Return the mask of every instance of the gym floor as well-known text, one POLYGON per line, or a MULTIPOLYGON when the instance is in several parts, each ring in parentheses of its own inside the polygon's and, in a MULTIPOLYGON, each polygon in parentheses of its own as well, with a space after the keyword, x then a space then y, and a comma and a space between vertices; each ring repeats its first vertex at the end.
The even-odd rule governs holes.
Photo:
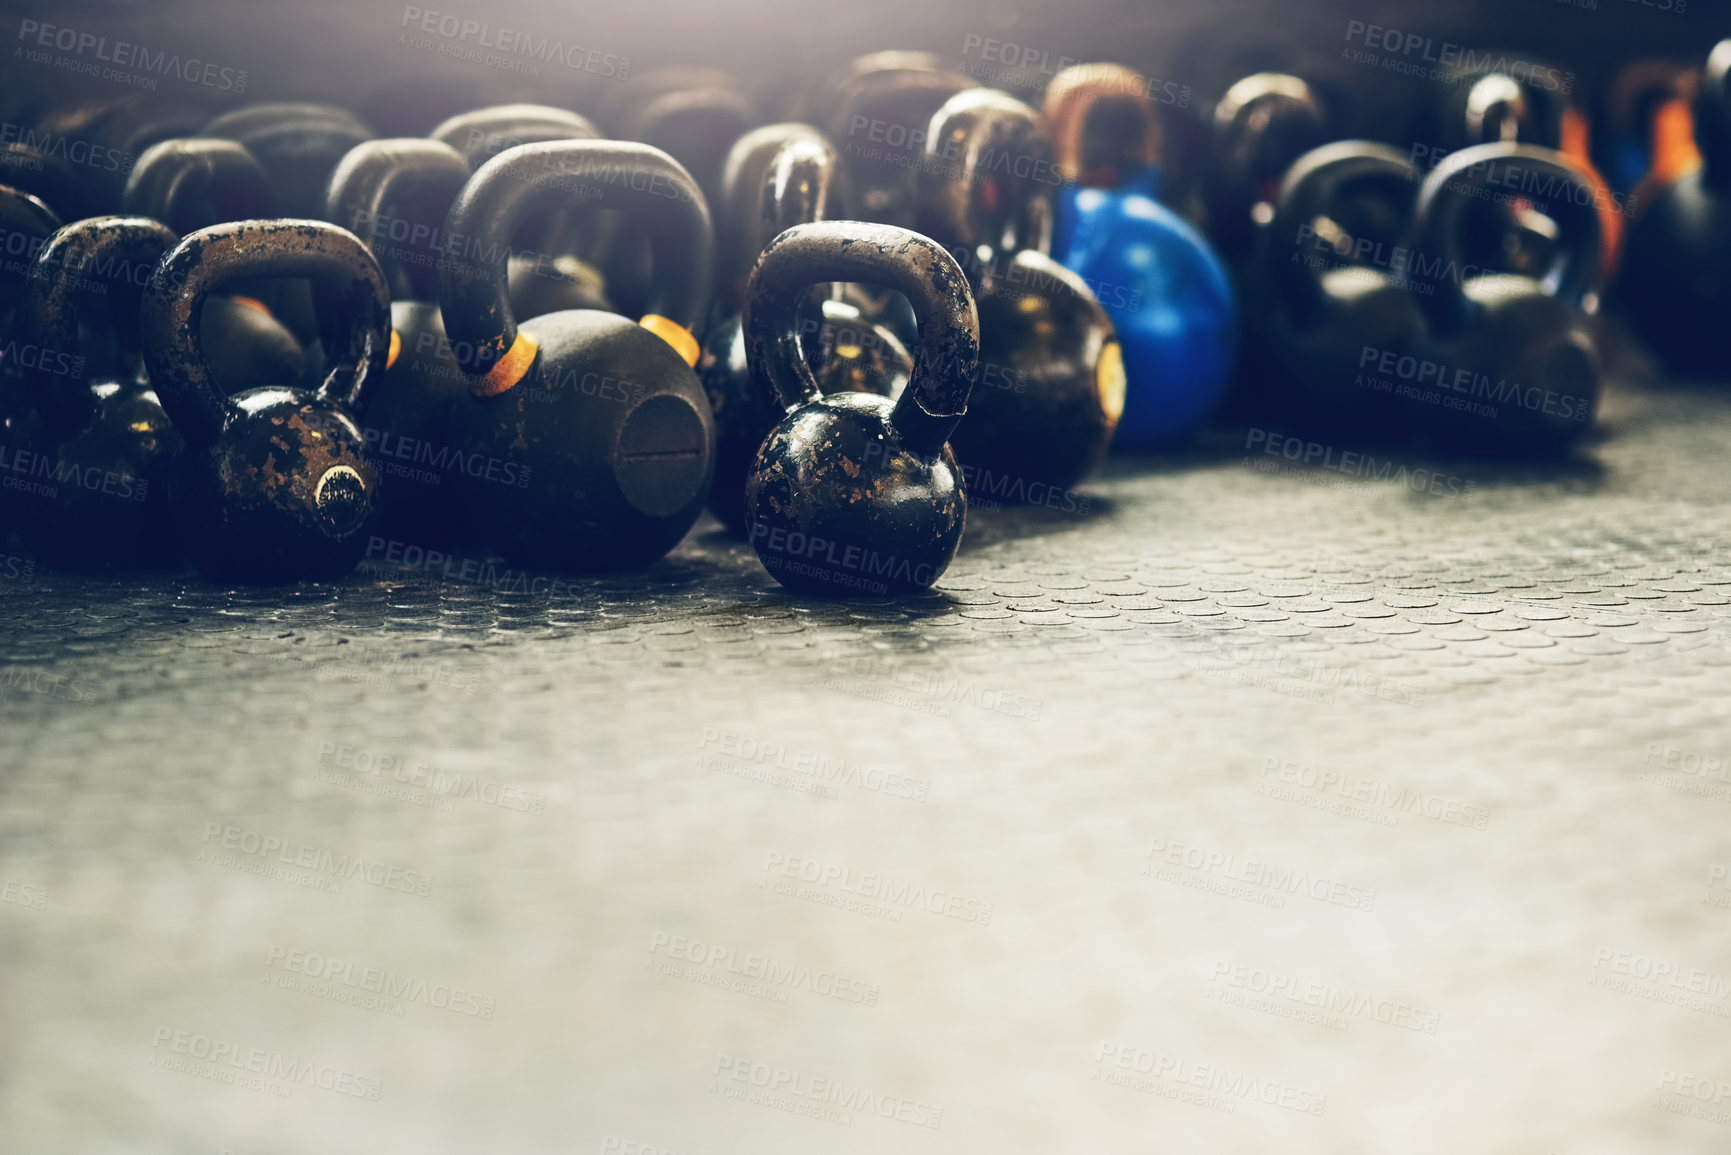
POLYGON ((375 562, 341 585, 228 591, 183 575, 86 581, 3 560, 0 629, 9 639, 0 689, 0 1108, 11 1153, 51 1153, 1053 1152, 1717 1154, 1731 1136, 1731 841, 1731 503, 1723 480, 1731 395, 1654 381, 1622 353, 1597 439, 1571 464, 1546 468, 1401 460, 1405 474, 1293 448, 1268 429, 1225 429, 1182 458, 1116 461, 1057 509, 973 509, 962 553, 933 595, 904 602, 794 600, 710 521, 645 573, 551 583, 464 561, 375 562))

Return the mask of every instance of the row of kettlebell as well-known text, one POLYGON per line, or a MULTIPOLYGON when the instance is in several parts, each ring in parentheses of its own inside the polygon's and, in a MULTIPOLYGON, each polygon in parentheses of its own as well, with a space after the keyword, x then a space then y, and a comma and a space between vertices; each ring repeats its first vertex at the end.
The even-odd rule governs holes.
MULTIPOLYGON (((702 194, 677 162, 650 147, 586 140, 511 147, 472 181, 460 157, 438 141, 369 142, 352 150, 330 182, 331 206, 393 213, 441 173, 464 190, 445 221, 447 234, 469 238, 439 269, 443 307, 410 299, 391 303, 381 268, 353 233, 319 221, 246 221, 200 229, 179 242, 160 222, 140 217, 93 218, 51 233, 32 263, 6 370, 10 469, 47 478, 13 485, 14 506, 20 531, 45 555, 71 564, 143 558, 169 540, 162 521, 172 510, 184 546, 210 574, 257 581, 341 573, 355 562, 376 499, 406 523, 470 522, 519 564, 603 568, 650 561, 682 537, 700 509, 710 473, 709 408, 691 370, 708 284, 711 232, 702 194), (516 327, 507 289, 514 230, 573 190, 644 225, 655 253, 655 306, 640 325, 601 310, 565 311, 516 327), (317 288, 324 369, 316 391, 276 385, 230 392, 216 382, 199 318, 224 289, 282 277, 308 277, 317 288), (379 477, 403 458, 434 466, 421 479, 457 481, 440 499, 379 477), (99 288, 114 325, 96 340, 84 296, 99 288)), ((869 458, 848 466, 858 492, 817 505, 803 485, 801 524, 827 530, 815 539, 849 559, 858 588, 923 589, 952 555, 961 530, 961 477, 943 443, 964 409, 978 334, 966 280, 947 253, 908 231, 843 223, 781 238, 777 261, 762 262, 763 349, 778 356, 770 303, 820 250, 841 270, 901 291, 922 334, 900 404, 881 403, 869 458), (849 525, 877 506, 886 519, 849 525), (919 484, 917 462, 940 476, 919 484)), ((767 561, 782 549, 795 513, 779 500, 756 537, 767 561)), ((5 200, 39 236, 57 223, 38 201, 18 193, 5 200)), ((823 562, 798 534, 801 565, 777 577, 803 587, 823 562)), ((810 423, 821 405, 780 381, 782 394, 810 423)), ((780 466, 797 466, 801 454, 782 452, 780 466)))
MULTIPOLYGON (((1619 73, 1608 96, 1610 130, 1594 137, 1584 109, 1555 78, 1573 74, 1526 59, 1455 70, 1427 142, 1401 149, 1403 159, 1421 175, 1461 148, 1490 143, 1519 143, 1553 149, 1574 173, 1570 195, 1596 211, 1599 277, 1589 297, 1607 293, 1672 373, 1731 378, 1731 345, 1718 339, 1715 321, 1731 303, 1731 41, 1721 42, 1708 54, 1703 68, 1667 61, 1634 61, 1619 73)), ((1342 95, 1291 73, 1258 73, 1233 84, 1214 108, 1212 154, 1203 199, 1211 235, 1243 278, 1263 276, 1257 255, 1259 229, 1273 216, 1282 176, 1302 155, 1335 137, 1342 95)), ((1478 263, 1489 272, 1525 273, 1556 265, 1557 223, 1532 209, 1537 198, 1508 194, 1500 222, 1481 212, 1469 225, 1487 238, 1478 263)), ((1592 244, 1577 233, 1572 243, 1592 244)))

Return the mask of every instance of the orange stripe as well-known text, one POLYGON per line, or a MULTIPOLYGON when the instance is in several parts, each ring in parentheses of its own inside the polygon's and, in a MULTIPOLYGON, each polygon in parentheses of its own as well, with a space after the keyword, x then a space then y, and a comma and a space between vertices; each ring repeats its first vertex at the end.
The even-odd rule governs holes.
POLYGON ((399 333, 393 328, 390 335, 390 341, 387 359, 387 370, 392 369, 400 354, 402 342, 399 333))
POLYGON ((474 396, 481 397, 495 396, 508 390, 517 384, 532 366, 538 352, 538 344, 520 329, 513 345, 489 372, 472 383, 471 391, 474 396))
POLYGON ((659 315, 647 314, 638 322, 642 327, 662 338, 684 359, 688 366, 695 367, 701 352, 699 343, 689 330, 670 319, 659 315))
POLYGON ((1590 127, 1586 116, 1579 108, 1571 106, 1564 111, 1561 128, 1560 152, 1575 162, 1587 178, 1593 190, 1600 220, 1602 245, 1601 271, 1608 282, 1619 263, 1623 221, 1609 187, 1590 159, 1590 127))
POLYGON ((271 310, 262 301, 249 296, 235 295, 230 299, 244 306, 260 312, 269 317, 273 317, 271 310))

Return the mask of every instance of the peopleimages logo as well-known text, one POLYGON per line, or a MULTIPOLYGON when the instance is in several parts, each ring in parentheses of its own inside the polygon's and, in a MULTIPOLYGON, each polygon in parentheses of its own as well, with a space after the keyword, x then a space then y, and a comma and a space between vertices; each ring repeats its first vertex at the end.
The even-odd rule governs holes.
MULTIPOLYGON (((438 37, 448 43, 440 46, 440 54, 496 65, 508 64, 520 66, 512 69, 538 77, 540 71, 528 62, 557 63, 570 70, 590 73, 605 78, 627 78, 631 68, 630 58, 588 49, 525 31, 413 6, 405 6, 399 27, 438 37)), ((410 41, 412 47, 429 48, 426 42, 410 41)))
POLYGON ((1359 63, 1375 64, 1392 71, 1448 83, 1494 71, 1549 92, 1567 95, 1573 92, 1575 74, 1497 52, 1481 52, 1447 41, 1353 19, 1346 25, 1345 41, 1363 45, 1363 49, 1342 48, 1341 57, 1359 63))
POLYGON ((96 64, 84 64, 66 57, 51 60, 47 52, 17 48, 14 55, 35 63, 49 63, 75 72, 134 83, 141 79, 150 80, 144 87, 155 88, 150 76, 173 76, 182 81, 238 95, 246 92, 248 73, 190 57, 183 60, 179 55, 161 51, 153 53, 145 46, 117 40, 111 44, 106 37, 73 28, 24 19, 20 23, 17 40, 32 42, 41 49, 51 49, 82 58, 87 52, 96 64), (147 75, 141 77, 101 68, 99 64, 112 64, 121 69, 135 69, 147 75))

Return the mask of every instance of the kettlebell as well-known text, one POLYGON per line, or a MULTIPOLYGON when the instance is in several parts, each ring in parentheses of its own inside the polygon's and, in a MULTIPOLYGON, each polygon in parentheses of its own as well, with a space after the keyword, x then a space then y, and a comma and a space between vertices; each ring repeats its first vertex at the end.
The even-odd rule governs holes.
MULTIPOLYGON (((954 95, 975 87, 975 82, 964 74, 930 66, 921 54, 874 54, 842 82, 827 128, 830 138, 839 144, 848 197, 845 210, 851 218, 913 228, 920 220, 914 171, 932 163, 929 127, 933 115, 954 95)), ((940 148, 936 160, 947 172, 962 158, 940 148)))
POLYGON ((323 206, 323 194, 329 175, 349 149, 371 137, 370 130, 348 111, 335 106, 311 103, 273 102, 254 104, 218 115, 204 126, 201 136, 235 141, 245 147, 267 172, 280 212, 299 218, 313 218, 323 206))
POLYGON ((916 593, 933 586, 953 559, 965 527, 966 491, 962 472, 946 442, 966 413, 978 349, 978 319, 965 275, 950 255, 927 237, 892 226, 840 221, 800 225, 781 234, 765 249, 750 278, 745 319, 749 362, 757 385, 786 411, 761 445, 746 489, 749 537, 763 565, 778 582, 794 591, 837 595, 916 593), (911 381, 897 401, 872 392, 821 393, 802 352, 799 314, 809 286, 840 281, 891 286, 910 301, 920 328, 911 381))
MULTIPOLYGON (((1613 276, 1620 260, 1624 207, 1620 198, 1614 197, 1590 158, 1591 133, 1586 111, 1568 95, 1561 69, 1523 57, 1513 66, 1504 65, 1502 53, 1496 63, 1463 65, 1449 71, 1450 98, 1443 103, 1438 138, 1449 151, 1490 142, 1523 142, 1563 152, 1589 182, 1600 219, 1602 275, 1607 281, 1613 276)), ((1543 262, 1555 231, 1551 223, 1535 222, 1539 227, 1523 229, 1522 206, 1516 205, 1512 217, 1517 227, 1501 229, 1514 257, 1504 262, 1509 271, 1523 272, 1522 261, 1533 259, 1522 250, 1537 248, 1543 262)))
MULTIPOLYGON (((712 326, 697 368, 713 411, 716 432, 714 473, 708 506, 734 534, 745 534, 744 486, 760 445, 783 412, 755 387, 746 351, 742 313, 750 271, 766 244, 788 228, 828 217, 837 158, 834 147, 815 129, 798 123, 755 129, 737 141, 725 167, 721 234, 729 273, 744 264, 742 272, 721 277, 719 297, 734 310, 712 326)), ((894 397, 908 383, 913 359, 896 336, 864 319, 865 311, 849 297, 853 286, 839 285, 830 296, 809 292, 799 322, 805 358, 814 369, 820 393, 860 389, 894 397)))
POLYGON ((10 441, 14 453, 28 453, 30 465, 13 491, 19 534, 42 559, 62 569, 161 564, 175 556, 167 487, 182 452, 182 442, 144 374, 138 347, 140 283, 128 270, 151 270, 177 238, 156 220, 111 216, 90 218, 61 228, 48 240, 33 263, 19 323, 19 340, 33 350, 25 390, 32 404, 21 414, 10 441), (80 332, 102 330, 97 305, 107 312, 114 336, 107 342, 85 339, 80 332))
POLYGON ((1731 379, 1731 353, 1723 334, 1725 319, 1731 312, 1731 126, 1731 39, 1721 40, 1711 52, 1691 107, 1671 106, 1656 126, 1655 177, 1650 198, 1644 200, 1629 233, 1627 260, 1621 276, 1620 298, 1637 331, 1675 374, 1731 379))
MULTIPOLYGON (((1553 150, 1513 142, 1472 146, 1450 155, 1432 170, 1421 187, 1413 227, 1413 251, 1424 256, 1414 266, 1431 292, 1420 295, 1429 323, 1414 352, 1417 363, 1406 382, 1405 405, 1411 422, 1422 438, 1447 451, 1500 456, 1534 456, 1560 453, 1579 441, 1590 427, 1600 388, 1600 362, 1588 315, 1596 307, 1601 274, 1599 223, 1592 180, 1576 162, 1553 150), (1459 244, 1469 215, 1506 190, 1516 190, 1558 224, 1560 233, 1553 263, 1540 278, 1502 273, 1472 273, 1459 244)), ((1396 377, 1406 376, 1397 362, 1396 377)))
POLYGON ((1200 428, 1217 410, 1232 376, 1238 341, 1237 304, 1226 270, 1201 234, 1155 198, 1159 160, 1159 122, 1144 77, 1130 69, 1110 64, 1087 64, 1062 70, 1047 89, 1045 114, 1056 139, 1059 171, 1065 182, 1057 192, 1055 256, 1089 285, 1112 321, 1122 345, 1126 386, 1124 408, 1113 443, 1128 448, 1151 448, 1180 442, 1200 428))
POLYGON ((452 354, 438 305, 439 262, 446 258, 446 247, 440 238, 448 212, 471 172, 457 150, 434 139, 404 138, 366 141, 349 151, 331 175, 324 215, 359 236, 387 272, 387 280, 405 286, 392 297, 390 351, 382 380, 375 387, 362 424, 366 442, 383 477, 380 495, 380 528, 388 537, 427 545, 466 541, 472 534, 462 494, 467 460, 458 447, 460 413, 468 399, 468 380, 452 354))
POLYGON ((141 92, 115 98, 74 103, 51 110, 38 125, 39 132, 72 148, 78 148, 85 159, 81 164, 83 181, 98 200, 97 209, 85 215, 102 215, 122 212, 122 194, 129 171, 139 155, 151 145, 167 139, 193 136, 209 118, 208 111, 193 104, 141 92))
MULTIPOLYGON (((759 121, 755 104, 730 81, 706 75, 712 70, 675 68, 644 73, 634 96, 620 115, 618 137, 648 144, 670 154, 694 177, 711 209, 720 202, 722 168, 732 144, 759 121)), ((603 276, 616 306, 626 314, 637 315, 646 309, 652 274, 649 242, 640 229, 615 222, 602 260, 603 276)))
POLYGON ((1406 247, 1421 176, 1405 155, 1381 143, 1344 140, 1306 152, 1288 170, 1275 197, 1271 219, 1260 231, 1257 258, 1263 272, 1249 280, 1246 311, 1253 320, 1245 377, 1250 414, 1322 436, 1360 440, 1399 440, 1405 432, 1394 384, 1382 390, 1373 367, 1410 355, 1425 322, 1414 294, 1406 247))
POLYGON ((441 307, 456 357, 471 378, 472 403, 465 414, 465 449, 528 480, 523 487, 481 483, 470 487, 480 523, 512 565, 600 571, 649 563, 675 546, 700 514, 710 481, 714 428, 708 402, 693 370, 701 350, 692 331, 706 315, 714 246, 708 209, 691 175, 661 150, 628 142, 568 141, 523 145, 502 152, 473 174, 451 210, 446 231, 473 238, 474 259, 448 259, 441 271, 441 307), (570 197, 573 180, 599 195, 588 204, 623 210, 628 221, 646 229, 653 247, 656 279, 649 313, 638 322, 600 310, 566 310, 518 323, 508 301, 504 252, 520 223, 570 197))
POLYGON ((41 149, 20 141, 0 144, 0 183, 36 196, 65 219, 79 220, 102 213, 103 206, 98 185, 61 153, 41 149))
MULTIPOLYGON (((618 222, 601 219, 604 214, 583 211, 581 199, 576 198, 523 225, 513 243, 519 248, 510 258, 509 281, 514 315, 526 318, 567 309, 612 310, 604 279, 593 262, 604 257, 618 222)), ((454 116, 441 123, 430 135, 461 153, 472 172, 503 150, 522 144, 601 137, 594 124, 578 114, 552 106, 521 103, 486 107, 454 116)))
MULTIPOLYGON (((331 105, 294 102, 264 102, 235 109, 211 120, 200 134, 206 137, 235 140, 254 156, 268 176, 278 215, 299 219, 316 219, 323 207, 323 195, 330 174, 348 150, 372 136, 370 130, 345 109, 331 105)), ((274 285, 263 301, 315 357, 308 374, 315 379, 326 369, 315 346, 322 328, 314 313, 311 286, 303 281, 274 285)))
MULTIPOLYGON (((61 227, 60 218, 41 199, 12 186, 0 185, 0 338, 11 332, 32 264, 49 236, 61 227)), ((4 367, 12 357, 0 346, 0 367, 4 367)))
POLYGON ((159 263, 145 291, 140 317, 148 377, 188 448, 170 494, 182 547, 205 574, 220 580, 274 582, 338 577, 352 569, 362 554, 380 485, 355 413, 363 407, 371 387, 384 373, 389 351, 390 301, 383 274, 363 244, 348 231, 321 221, 286 219, 230 223, 199 230, 182 239, 159 263), (272 276, 305 277, 319 282, 325 290, 331 369, 316 392, 265 381, 230 398, 212 380, 196 318, 207 296, 235 279, 272 276))
MULTIPOLYGON (((13 187, 0 185, 0 468, 15 474, 22 464, 16 456, 33 400, 26 378, 36 351, 27 340, 22 347, 16 339, 17 317, 33 263, 49 237, 61 227, 59 218, 39 199, 13 187)), ((0 486, 0 541, 14 518, 17 498, 10 487, 0 486)))
POLYGON ((1042 492, 1068 489, 1103 458, 1124 406, 1125 382, 1121 350, 1111 320, 1083 279, 1046 255, 1051 231, 1051 195, 1060 177, 1038 115, 1029 106, 998 90, 970 89, 951 97, 932 118, 926 152, 929 162, 916 177, 923 232, 949 247, 968 277, 978 313, 981 345, 969 414, 950 441, 976 489, 986 486, 1011 500, 1042 500, 1042 492))
MULTIPOLYGON (((155 218, 178 236, 223 222, 276 217, 276 207, 266 172, 243 146, 229 140, 176 138, 153 144, 134 163, 121 198, 125 215, 155 218)), ((231 292, 211 295, 200 321, 206 358, 217 387, 230 394, 262 380, 304 383, 313 370, 302 344, 261 297, 272 296, 268 285, 235 284, 231 292)))
MULTIPOLYGON (((1666 59, 1644 58, 1629 62, 1617 71, 1605 96, 1606 130, 1599 144, 1597 166, 1615 189, 1626 194, 1635 192, 1654 167, 1661 147, 1660 134, 1662 117, 1679 115, 1689 118, 1688 103, 1696 89, 1695 70, 1690 64, 1666 59)), ((1693 148, 1692 132, 1687 141, 1693 148)), ((1636 207, 1646 198, 1637 198, 1636 207)))
POLYGON ((1320 95, 1304 79, 1290 74, 1265 72, 1248 75, 1232 84, 1216 104, 1211 119, 1212 140, 1206 179, 1207 231, 1219 252, 1235 264, 1248 255, 1255 246, 1259 223, 1265 225, 1273 214, 1273 203, 1286 171, 1299 157, 1329 140, 1329 118, 1320 95))

